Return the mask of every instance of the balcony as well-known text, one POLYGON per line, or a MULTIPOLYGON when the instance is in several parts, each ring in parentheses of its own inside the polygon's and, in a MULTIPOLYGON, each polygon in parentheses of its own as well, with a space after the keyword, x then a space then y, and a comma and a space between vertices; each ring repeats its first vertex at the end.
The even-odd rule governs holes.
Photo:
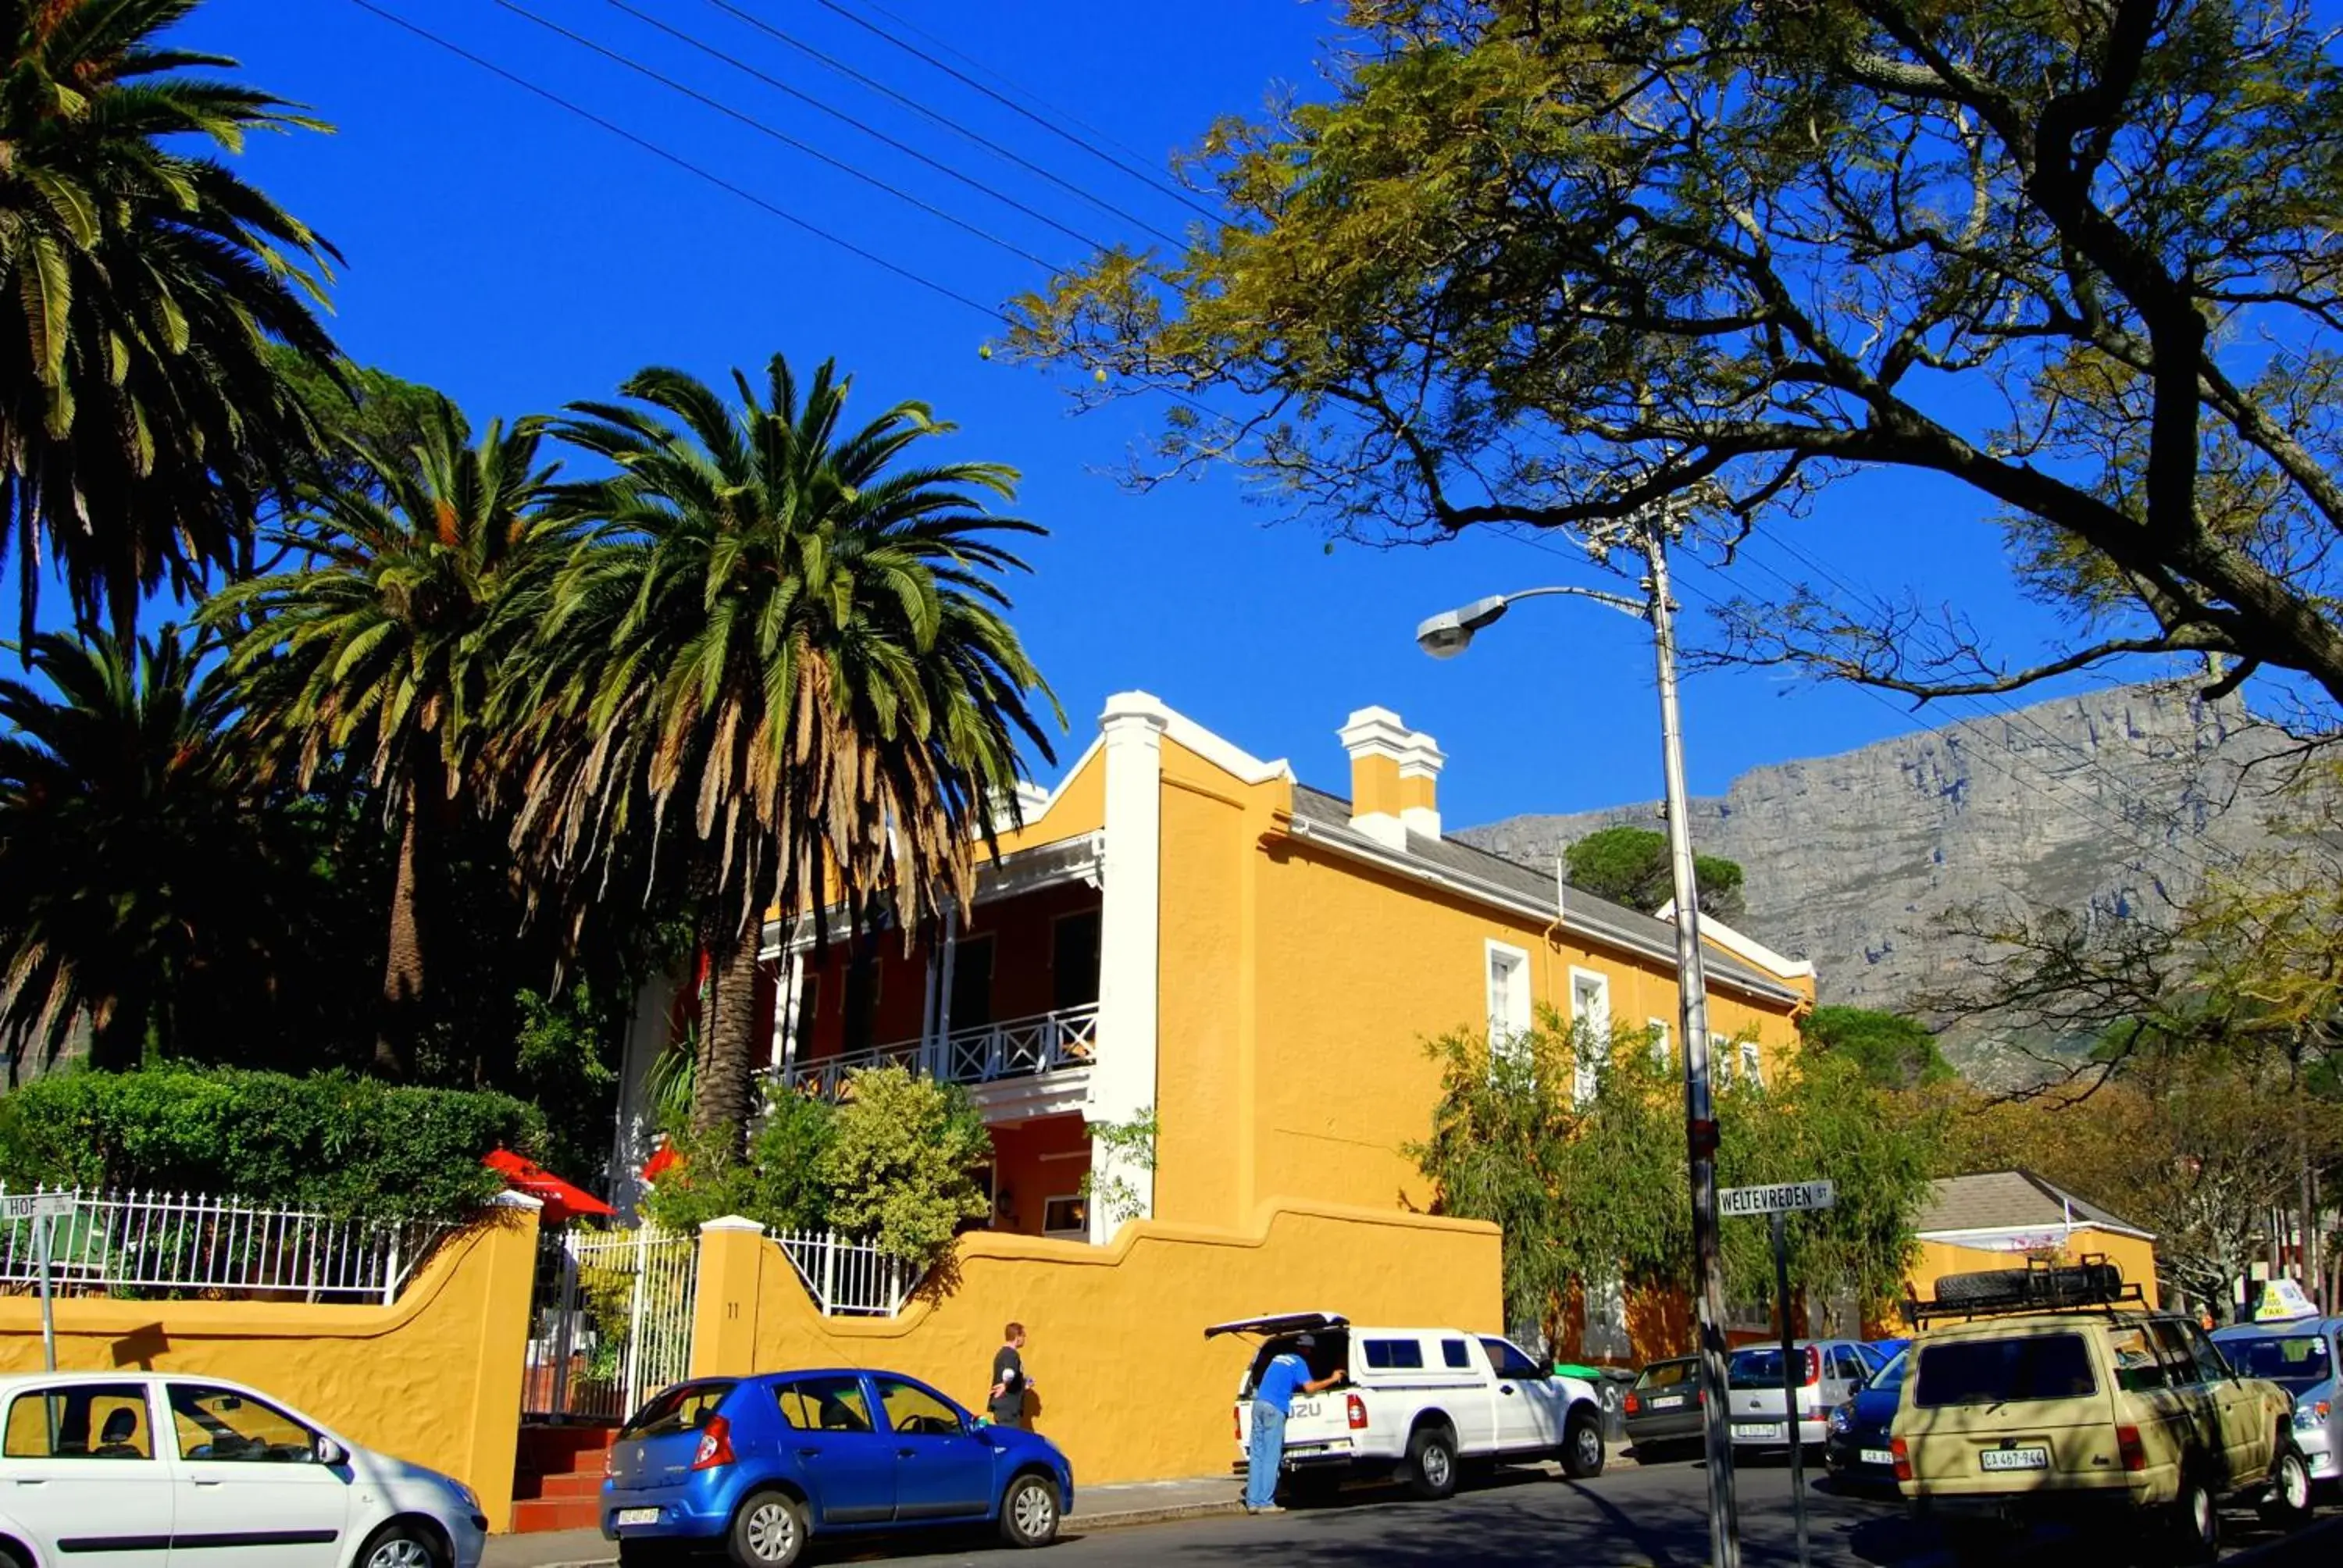
POLYGON ((938 1040, 908 1040, 789 1064, 775 1075, 789 1090, 835 1098, 851 1071, 893 1064, 970 1087, 990 1120, 1011 1121, 1079 1108, 1097 1047, 1098 1005, 1092 1002, 1046 1013, 958 1030, 938 1040))

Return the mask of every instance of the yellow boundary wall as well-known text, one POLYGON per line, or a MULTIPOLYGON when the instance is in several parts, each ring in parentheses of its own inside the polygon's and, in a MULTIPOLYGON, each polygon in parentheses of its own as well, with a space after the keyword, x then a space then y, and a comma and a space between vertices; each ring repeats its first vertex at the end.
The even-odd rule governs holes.
POLYGON ((884 1368, 914 1375, 981 1411, 1003 1325, 1014 1320, 1027 1326, 1033 1424, 1066 1450, 1081 1483, 1094 1483, 1224 1473, 1234 1456, 1230 1407, 1252 1347, 1241 1339, 1203 1340, 1207 1324, 1270 1312, 1326 1310, 1367 1324, 1454 1326, 1480 1332, 1502 1331, 1500 1232, 1494 1225, 1405 1213, 1290 1202, 1263 1208, 1251 1234, 1135 1221, 1105 1247, 983 1231, 960 1238, 951 1285, 890 1319, 823 1318, 784 1255, 751 1221, 721 1219, 702 1228, 692 1362, 696 1377, 830 1366, 884 1368))
MULTIPOLYGON (((451 1474, 474 1487, 494 1530, 508 1523, 519 1422, 522 1372, 538 1229, 536 1204, 498 1206, 487 1220, 437 1248, 394 1304, 384 1306, 238 1301, 146 1302, 67 1296, 55 1302, 57 1361, 60 1371, 135 1370, 227 1378, 275 1395, 359 1444, 451 1474)), ((35 1295, 0 1298, 0 1371, 23 1374, 44 1370, 40 1305, 35 1295)))

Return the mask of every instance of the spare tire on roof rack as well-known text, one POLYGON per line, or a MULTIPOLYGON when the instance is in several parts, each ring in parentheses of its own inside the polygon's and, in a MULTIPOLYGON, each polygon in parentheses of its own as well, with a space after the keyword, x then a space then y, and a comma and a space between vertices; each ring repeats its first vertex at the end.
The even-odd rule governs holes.
POLYGON ((2140 1298, 2137 1289, 2126 1286, 2119 1268, 2101 1256, 2092 1256, 2072 1264, 2028 1263, 2026 1267, 1960 1272, 1938 1277, 1934 1301, 1912 1303, 1908 1314, 1916 1318, 2114 1304, 2140 1298))

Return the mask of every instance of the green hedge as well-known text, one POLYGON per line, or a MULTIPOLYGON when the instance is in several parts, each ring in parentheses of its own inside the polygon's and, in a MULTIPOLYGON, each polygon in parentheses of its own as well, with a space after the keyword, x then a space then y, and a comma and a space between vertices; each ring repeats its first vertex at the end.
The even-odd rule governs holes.
POLYGON ((385 1219, 465 1220, 495 1197, 504 1185, 479 1160, 498 1145, 531 1153, 542 1144, 545 1125, 536 1108, 503 1094, 402 1087, 337 1072, 302 1077, 260 1071, 168 1066, 127 1073, 70 1072, 35 1081, 0 1097, 0 1177, 15 1191, 37 1184, 198 1192, 385 1219))

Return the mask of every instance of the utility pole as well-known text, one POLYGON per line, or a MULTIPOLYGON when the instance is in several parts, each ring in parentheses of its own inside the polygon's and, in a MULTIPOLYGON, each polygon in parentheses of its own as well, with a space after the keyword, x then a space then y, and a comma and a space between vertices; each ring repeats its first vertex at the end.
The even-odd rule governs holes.
POLYGON ((1694 1303, 1697 1327, 1713 1568, 1740 1568, 1737 1513, 1728 1419, 1725 1304, 1715 1168, 1717 1132, 1711 1091, 1704 968, 1699 932, 1698 898, 1682 749, 1664 523, 1661 515, 1647 515, 1639 525, 1639 540, 1648 563, 1646 614, 1653 634, 1660 701, 1667 831, 1673 876, 1694 1248, 1694 1303))

